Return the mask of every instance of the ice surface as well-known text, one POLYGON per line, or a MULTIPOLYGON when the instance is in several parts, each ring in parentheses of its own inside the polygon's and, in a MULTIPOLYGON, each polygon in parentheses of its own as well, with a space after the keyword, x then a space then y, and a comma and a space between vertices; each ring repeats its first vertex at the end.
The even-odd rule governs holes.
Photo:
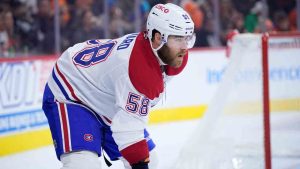
MULTIPOLYGON (((180 149, 192 132, 191 129, 195 127, 199 123, 198 120, 194 120, 190 121, 158 124, 159 125, 150 125, 148 129, 152 138, 156 144, 156 148, 160 160, 159 165, 159 169, 166 169, 170 167, 175 159, 176 159, 180 149)), ((55 152, 53 146, 49 146, 38 149, 4 157, 0 157, 0 169, 59 169, 61 166, 60 162, 56 159, 55 152)), ((120 161, 112 162, 114 164, 110 167, 107 167, 101 156, 100 160, 102 161, 102 169, 124 169, 123 165, 120 161)))
MULTIPOLYGON (((190 121, 176 122, 152 125, 150 125, 148 129, 151 136, 157 145, 156 149, 158 153, 159 159, 159 165, 158 169, 171 169, 173 164, 177 159, 181 149, 186 142, 193 132, 194 128, 199 124, 200 120, 192 120, 190 121)), ((58 169, 62 166, 56 158, 53 146, 46 146, 48 147, 41 148, 34 150, 14 155, 2 157, 0 159, 0 169, 58 169)), ((273 169, 300 169, 300 157, 273 157, 273 169)), ((300 131, 299 125, 300 127, 300 116, 296 115, 295 118, 288 120, 290 125, 294 127, 295 134, 299 135, 300 131)), ((100 160, 102 161, 102 169, 123 169, 124 167, 120 161, 112 162, 114 164, 110 167, 107 167, 101 156, 100 160)), ((283 129, 281 125, 288 126, 277 121, 281 121, 287 122, 287 119, 281 118, 276 118, 272 120, 275 121, 277 125, 273 126, 276 130, 283 129)), ((300 142, 296 143, 292 141, 287 142, 274 143, 279 145, 290 144, 296 144, 295 147, 300 146, 300 142)), ((233 161, 237 165, 241 165, 239 159, 235 159, 237 160, 233 161)), ((276 134, 282 135, 278 133, 276 134)))

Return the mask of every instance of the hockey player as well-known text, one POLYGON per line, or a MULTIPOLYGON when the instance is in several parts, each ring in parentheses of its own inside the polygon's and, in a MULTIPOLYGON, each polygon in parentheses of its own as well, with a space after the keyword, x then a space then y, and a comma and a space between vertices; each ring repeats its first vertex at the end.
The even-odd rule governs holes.
POLYGON ((98 159, 103 149, 111 160, 122 160, 126 169, 155 169, 157 165, 157 159, 154 149, 155 145, 146 130, 149 108, 157 103, 164 91, 166 81, 181 72, 186 65, 188 58, 188 49, 192 47, 195 41, 194 24, 187 12, 178 6, 169 3, 155 5, 150 11, 147 21, 147 30, 144 32, 129 34, 117 39, 91 40, 74 45, 65 51, 57 61, 45 88, 43 100, 43 109, 47 117, 54 142, 57 157, 63 164, 62 169, 100 169, 101 165, 98 159))

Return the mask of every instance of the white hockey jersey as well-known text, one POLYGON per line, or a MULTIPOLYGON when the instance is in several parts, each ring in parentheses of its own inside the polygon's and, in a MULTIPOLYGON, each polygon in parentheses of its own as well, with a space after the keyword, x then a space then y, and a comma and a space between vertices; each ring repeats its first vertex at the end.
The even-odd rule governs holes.
POLYGON ((164 83, 166 78, 180 73, 186 65, 188 57, 187 54, 184 58, 183 65, 179 68, 173 68, 166 65, 162 67, 159 63, 151 48, 149 41, 143 32, 126 35, 118 39, 92 40, 77 44, 67 49, 58 60, 55 65, 52 74, 48 80, 48 84, 57 101, 62 102, 73 103, 72 102, 81 104, 91 109, 99 115, 111 128, 113 132, 113 136, 120 150, 143 139, 143 131, 147 122, 149 109, 152 103, 161 96, 164 90, 164 83))

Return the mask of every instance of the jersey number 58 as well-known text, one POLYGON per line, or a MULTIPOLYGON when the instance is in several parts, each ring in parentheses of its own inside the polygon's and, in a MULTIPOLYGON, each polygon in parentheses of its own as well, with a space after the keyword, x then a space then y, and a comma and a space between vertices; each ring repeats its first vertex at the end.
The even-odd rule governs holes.
POLYGON ((150 100, 147 98, 143 98, 139 95, 129 92, 129 93, 126 106, 125 105, 125 109, 129 112, 134 113, 138 113, 142 116, 146 116, 148 113, 148 109, 150 100))

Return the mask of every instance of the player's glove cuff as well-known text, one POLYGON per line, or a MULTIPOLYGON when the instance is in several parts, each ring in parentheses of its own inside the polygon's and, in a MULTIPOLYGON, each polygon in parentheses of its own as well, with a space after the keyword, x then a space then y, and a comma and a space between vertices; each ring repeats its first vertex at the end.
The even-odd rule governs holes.
MULTIPOLYGON (((131 145, 120 151, 122 155, 130 164, 132 166, 141 162, 145 162, 147 164, 149 161, 149 152, 147 143, 145 139, 143 140, 138 142, 132 145, 131 145)), ((143 169, 142 167, 141 169, 143 169)))

